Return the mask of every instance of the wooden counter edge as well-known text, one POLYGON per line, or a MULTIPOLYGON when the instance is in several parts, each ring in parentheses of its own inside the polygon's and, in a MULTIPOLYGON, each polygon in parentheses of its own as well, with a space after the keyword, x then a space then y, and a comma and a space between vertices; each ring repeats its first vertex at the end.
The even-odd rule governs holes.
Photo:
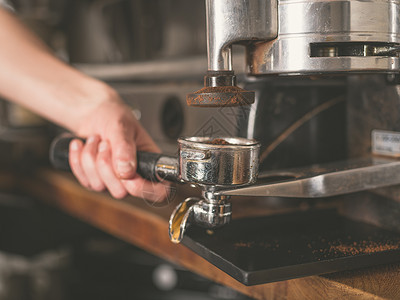
POLYGON ((341 277, 341 273, 325 276, 314 276, 254 286, 245 286, 217 268, 184 246, 171 243, 168 237, 168 225, 165 218, 129 203, 113 199, 105 194, 93 193, 85 190, 73 179, 61 172, 49 170, 41 170, 35 176, 23 181, 23 188, 32 195, 54 206, 111 234, 154 254, 184 267, 207 278, 230 287, 247 295, 259 299, 396 299, 400 299, 400 289, 397 285, 400 279, 400 266, 384 266, 356 272, 354 276, 350 271, 341 277))

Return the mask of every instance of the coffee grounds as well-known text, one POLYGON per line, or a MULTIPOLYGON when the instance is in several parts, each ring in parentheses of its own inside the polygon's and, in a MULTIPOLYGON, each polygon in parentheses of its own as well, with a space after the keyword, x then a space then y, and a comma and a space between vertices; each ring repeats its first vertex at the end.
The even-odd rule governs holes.
POLYGON ((234 145, 225 140, 220 138, 215 138, 215 139, 208 141, 204 142, 208 144, 219 145, 234 145))

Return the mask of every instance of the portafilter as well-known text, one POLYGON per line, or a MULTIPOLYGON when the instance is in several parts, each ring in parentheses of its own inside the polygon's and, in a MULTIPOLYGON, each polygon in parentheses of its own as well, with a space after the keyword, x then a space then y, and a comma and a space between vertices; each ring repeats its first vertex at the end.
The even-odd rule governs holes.
MULTIPOLYGON (((221 137, 217 138, 205 137, 184 137, 178 139, 179 153, 177 158, 159 153, 137 152, 137 173, 147 180, 160 182, 164 180, 194 184, 202 188, 202 198, 190 197, 178 205, 172 214, 169 223, 169 234, 172 242, 179 243, 182 239, 187 226, 192 222, 206 228, 215 228, 229 223, 231 218, 231 204, 227 201, 231 196, 218 194, 218 190, 255 183, 258 174, 259 154, 260 145, 256 140, 234 137, 221 137)), ((69 155, 69 144, 75 137, 71 135, 62 135, 54 140, 50 149, 50 160, 54 167, 63 170, 70 170, 68 155, 69 155)))

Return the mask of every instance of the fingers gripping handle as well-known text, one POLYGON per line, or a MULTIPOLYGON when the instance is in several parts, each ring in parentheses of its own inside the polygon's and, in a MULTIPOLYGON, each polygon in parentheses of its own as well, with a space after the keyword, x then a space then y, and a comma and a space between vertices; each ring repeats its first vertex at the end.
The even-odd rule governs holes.
MULTIPOLYGON (((67 171, 71 171, 69 163, 69 146, 70 142, 74 139, 79 139, 85 142, 85 140, 81 138, 76 137, 70 134, 64 134, 54 139, 50 147, 50 161, 53 166, 57 169, 67 171)), ((137 173, 146 179, 153 181, 159 181, 159 178, 156 174, 156 165, 162 154, 158 153, 142 152, 137 152, 137 173)))

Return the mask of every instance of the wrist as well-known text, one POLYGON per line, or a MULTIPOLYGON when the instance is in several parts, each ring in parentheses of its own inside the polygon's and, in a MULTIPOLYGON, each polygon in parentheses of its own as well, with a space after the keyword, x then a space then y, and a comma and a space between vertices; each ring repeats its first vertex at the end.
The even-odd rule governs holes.
POLYGON ((96 113, 96 110, 101 106, 109 104, 122 104, 122 101, 119 96, 117 92, 111 87, 105 83, 95 79, 88 77, 87 81, 83 81, 79 89, 80 90, 76 96, 76 101, 74 101, 76 104, 74 111, 75 117, 70 119, 66 120, 67 123, 63 126, 74 132, 79 133, 82 126, 86 119, 96 113))

